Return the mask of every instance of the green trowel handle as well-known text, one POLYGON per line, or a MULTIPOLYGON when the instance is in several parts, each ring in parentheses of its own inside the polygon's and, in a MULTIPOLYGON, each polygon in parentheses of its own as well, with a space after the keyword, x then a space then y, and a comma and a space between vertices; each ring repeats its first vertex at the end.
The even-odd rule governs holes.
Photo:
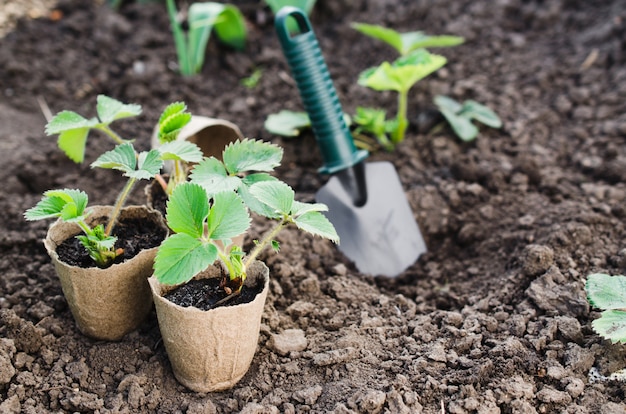
POLYGON ((364 160, 368 156, 368 152, 356 148, 351 134, 345 122, 343 112, 317 40, 305 13, 297 8, 288 6, 280 9, 276 16, 275 26, 282 48, 298 87, 305 108, 309 116, 325 165, 319 171, 323 173, 332 174, 353 166, 364 160), (290 34, 287 25, 288 16, 294 18, 297 22, 299 33, 290 34))

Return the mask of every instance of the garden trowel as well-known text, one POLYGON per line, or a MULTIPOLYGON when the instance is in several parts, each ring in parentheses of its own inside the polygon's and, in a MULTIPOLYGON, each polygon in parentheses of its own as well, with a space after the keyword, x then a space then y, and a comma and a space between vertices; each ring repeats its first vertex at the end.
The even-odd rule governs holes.
POLYGON ((405 195, 401 183, 393 165, 388 162, 364 163, 369 152, 357 149, 344 119, 343 112, 318 43, 306 14, 298 8, 284 7, 276 15, 275 26, 282 48, 298 87, 305 108, 309 116, 324 163, 319 172, 332 175, 327 183, 316 194, 317 201, 328 205, 329 211, 325 214, 335 227, 340 238, 339 249, 349 258, 354 261, 359 271, 373 275, 397 276, 416 261, 419 256, 426 251, 426 246, 405 195), (287 28, 287 19, 296 19, 298 30, 291 34, 287 28))

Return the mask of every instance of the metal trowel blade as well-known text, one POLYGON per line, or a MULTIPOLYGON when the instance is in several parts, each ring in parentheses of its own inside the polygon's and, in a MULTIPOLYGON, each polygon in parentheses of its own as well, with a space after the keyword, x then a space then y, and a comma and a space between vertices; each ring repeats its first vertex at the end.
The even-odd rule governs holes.
POLYGON ((355 207, 351 196, 344 188, 337 176, 333 176, 316 194, 317 201, 325 204, 330 208, 325 214, 335 227, 340 238, 339 249, 349 258, 354 261, 360 272, 373 275, 397 276, 414 263, 422 253, 427 251, 426 246, 409 204, 394 166, 388 162, 365 163, 365 180, 367 188, 367 202, 362 207, 355 207))

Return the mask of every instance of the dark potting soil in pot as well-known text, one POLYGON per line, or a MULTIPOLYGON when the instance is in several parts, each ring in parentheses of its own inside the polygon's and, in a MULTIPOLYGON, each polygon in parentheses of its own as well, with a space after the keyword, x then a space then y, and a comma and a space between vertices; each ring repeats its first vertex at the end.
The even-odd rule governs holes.
MULTIPOLYGON (((156 181, 151 181, 147 186, 147 190, 149 193, 149 198, 151 207, 155 210, 159 212, 165 217, 166 213, 166 209, 168 197, 162 186, 156 181)), ((167 181, 168 177, 167 175, 163 175, 163 178, 167 181)))
MULTIPOLYGON (((164 295, 164 298, 182 307, 195 307, 201 310, 211 310, 217 302, 223 299, 227 296, 223 289, 219 287, 220 278, 206 278, 192 281, 178 287, 164 295)), ((251 286, 244 285, 240 294, 225 302, 217 306, 233 306, 252 302, 263 289, 263 285, 262 281, 257 281, 251 286)))
MULTIPOLYGON (((118 238, 114 248, 122 248, 125 252, 114 260, 113 264, 120 263, 137 255, 143 250, 152 248, 158 246, 166 236, 166 231, 158 226, 151 220, 131 219, 127 219, 119 222, 114 228, 112 234, 118 238)), ((86 249, 76 237, 71 237, 61 243, 57 248, 57 252, 59 259, 67 264, 84 268, 95 267, 96 265, 94 261, 89 255, 86 249)))

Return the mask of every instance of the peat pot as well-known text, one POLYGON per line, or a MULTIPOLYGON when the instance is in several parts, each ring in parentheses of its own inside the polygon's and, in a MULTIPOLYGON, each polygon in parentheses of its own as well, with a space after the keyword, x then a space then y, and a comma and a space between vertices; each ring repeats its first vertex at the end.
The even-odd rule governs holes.
MULTIPOLYGON (((104 269, 96 267, 84 268, 67 264, 61 261, 56 251, 57 247, 65 240, 82 233, 78 225, 57 220, 49 229, 44 244, 61 282, 63 292, 79 330, 84 334, 95 339, 116 341, 137 328, 151 310, 152 300, 148 279, 153 271, 152 266, 158 247, 144 250, 132 258, 104 269)), ((143 206, 129 206, 121 210, 119 221, 136 218, 144 218, 167 231, 167 227, 160 213, 143 206)), ((90 225, 109 216, 112 206, 95 206, 90 208, 92 212, 86 221, 90 225)))
MULTIPOLYGON (((248 269, 246 285, 253 286, 260 277, 263 281, 263 289, 251 302, 230 306, 223 306, 204 311, 194 307, 181 307, 162 297, 177 286, 166 286, 159 283, 154 276, 149 279, 162 338, 175 376, 180 383, 195 392, 207 392, 224 390, 233 387, 248 371, 257 347, 262 313, 267 295, 269 283, 269 270, 264 263, 256 261, 248 269)), ((220 277, 219 269, 212 267, 209 271, 202 273, 195 278, 220 277)))
MULTIPOLYGON (((189 123, 185 125, 178 135, 177 140, 186 140, 197 145, 206 157, 213 156, 221 160, 222 151, 228 144, 244 137, 241 131, 237 125, 227 120, 202 116, 193 115, 189 123)), ((157 148, 160 144, 158 136, 158 125, 154 131, 152 136, 151 143, 152 148, 157 148)), ((173 163, 169 161, 164 164, 164 170, 170 173, 173 163)))

